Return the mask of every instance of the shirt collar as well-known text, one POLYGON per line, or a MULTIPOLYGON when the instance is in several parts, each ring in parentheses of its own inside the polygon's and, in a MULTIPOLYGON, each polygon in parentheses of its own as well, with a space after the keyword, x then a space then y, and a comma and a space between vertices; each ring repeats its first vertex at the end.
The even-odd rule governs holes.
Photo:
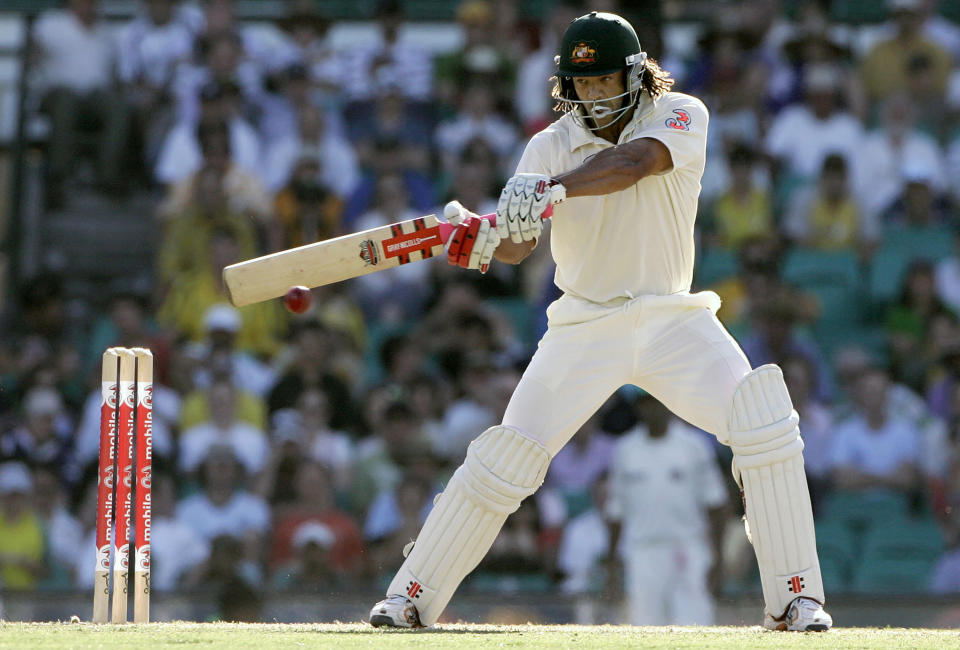
MULTIPOLYGON (((587 144, 597 144, 603 146, 613 146, 610 142, 595 135, 590 131, 576 122, 571 115, 567 114, 563 117, 567 122, 567 129, 569 134, 570 148, 571 152, 587 144)), ((637 105, 630 120, 620 136, 619 143, 625 142, 630 135, 637 129, 641 122, 651 114, 657 101, 645 92, 641 92, 637 105)))

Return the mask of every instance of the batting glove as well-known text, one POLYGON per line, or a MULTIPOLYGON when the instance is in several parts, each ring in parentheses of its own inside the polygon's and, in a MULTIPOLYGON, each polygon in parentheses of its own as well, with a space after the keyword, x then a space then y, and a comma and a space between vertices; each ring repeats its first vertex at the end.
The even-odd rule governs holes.
POLYGON ((444 215, 451 224, 456 226, 448 241, 447 258, 450 264, 464 268, 480 270, 482 274, 487 272, 495 250, 501 241, 501 237, 489 221, 468 210, 457 201, 451 201, 444 207, 444 215))
POLYGON ((513 176, 502 190, 497 209, 497 231, 502 239, 509 237, 515 244, 539 238, 543 227, 542 215, 549 205, 560 202, 565 196, 563 185, 542 174, 521 173, 513 176))

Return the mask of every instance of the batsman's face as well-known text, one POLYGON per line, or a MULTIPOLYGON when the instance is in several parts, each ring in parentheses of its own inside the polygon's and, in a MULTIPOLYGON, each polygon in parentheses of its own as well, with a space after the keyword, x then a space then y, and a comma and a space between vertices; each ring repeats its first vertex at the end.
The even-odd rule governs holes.
POLYGON ((627 98, 624 72, 622 70, 612 74, 599 76, 579 77, 571 77, 578 100, 591 103, 584 105, 594 119, 598 127, 602 128, 616 119, 617 115, 616 111, 622 107, 627 98))

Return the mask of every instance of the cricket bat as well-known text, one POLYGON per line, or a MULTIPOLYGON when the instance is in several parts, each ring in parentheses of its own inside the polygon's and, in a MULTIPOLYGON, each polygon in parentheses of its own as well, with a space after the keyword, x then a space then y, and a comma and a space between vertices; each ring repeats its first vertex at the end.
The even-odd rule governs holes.
MULTIPOLYGON (((294 286, 318 287, 444 254, 445 246, 455 227, 432 214, 278 252, 227 266, 223 271, 223 280, 233 306, 240 307, 280 297, 294 286)), ((495 213, 481 216, 495 224, 495 213)), ((552 213, 552 206, 548 206, 543 218, 548 218, 552 213)))

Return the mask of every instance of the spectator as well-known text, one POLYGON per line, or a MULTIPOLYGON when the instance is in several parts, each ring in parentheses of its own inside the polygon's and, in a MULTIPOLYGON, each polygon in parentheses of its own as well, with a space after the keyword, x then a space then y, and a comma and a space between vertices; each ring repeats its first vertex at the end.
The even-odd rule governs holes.
POLYGON ((924 15, 924 0, 887 0, 887 6, 895 19, 896 33, 892 37, 878 42, 863 58, 861 72, 868 97, 871 101, 881 100, 907 86, 911 74, 916 74, 916 65, 922 61, 924 66, 928 66, 937 93, 942 99, 951 67, 951 54, 923 33, 924 15))
POLYGON ((128 151, 131 122, 129 107, 115 86, 114 71, 117 60, 114 43, 106 25, 98 19, 98 0, 69 0, 64 9, 48 10, 41 15, 33 31, 33 41, 38 51, 39 68, 37 81, 43 95, 43 107, 51 121, 47 194, 49 204, 54 207, 61 205, 65 197, 65 186, 76 159, 80 132, 95 127, 100 132, 97 141, 99 181, 104 190, 111 193, 126 190, 124 179, 124 161, 128 151))
POLYGON ((248 202, 248 207, 262 208, 254 214, 267 214, 269 209, 264 207, 265 200, 251 201, 254 189, 262 192, 261 142, 255 128, 241 115, 241 98, 239 87, 231 80, 209 82, 200 89, 200 108, 198 117, 187 119, 181 118, 168 133, 161 148, 155 171, 155 179, 161 183, 174 186, 170 197, 182 197, 185 191, 181 182, 189 178, 214 156, 217 168, 226 173, 234 168, 233 175, 245 174, 243 181, 230 183, 228 187, 248 202), (256 181, 248 180, 251 175, 256 181))
POLYGON ((916 123, 917 113, 915 100, 903 91, 889 96, 883 103, 880 123, 876 129, 868 133, 857 156, 855 165, 851 170, 858 202, 862 207, 867 218, 875 222, 903 192, 906 183, 905 172, 917 169, 931 169, 933 186, 939 191, 945 189, 945 162, 942 151, 934 138, 918 129, 916 123))
POLYGON ((742 143, 730 147, 727 158, 730 180, 728 188, 719 195, 710 207, 707 214, 715 232, 711 239, 717 246, 727 249, 737 249, 751 237, 767 237, 773 234, 774 227, 770 193, 768 189, 758 185, 756 181, 757 161, 756 152, 747 145, 742 143))
POLYGON ((23 398, 23 422, 13 429, 0 435, 0 459, 13 459, 22 461, 31 465, 50 465, 58 468, 63 479, 70 483, 77 479, 77 468, 70 463, 73 444, 73 435, 72 424, 59 394, 52 388, 39 386, 29 390, 23 398))
POLYGON ((265 432, 237 419, 237 390, 227 379, 213 382, 208 391, 210 415, 210 420, 196 425, 184 431, 180 439, 179 468, 183 473, 192 473, 205 462, 212 449, 224 446, 230 448, 248 476, 254 476, 263 469, 268 457, 269 447, 265 432))
POLYGON ((952 210, 945 198, 936 191, 936 181, 937 171, 930 165, 918 161, 915 166, 904 167, 902 171, 903 181, 903 191, 881 216, 884 228, 892 237, 896 237, 896 230, 901 229, 922 230, 932 228, 940 228, 945 236, 947 232, 946 228, 951 222, 952 210))
POLYGON ((681 422, 651 396, 644 394, 638 398, 637 409, 643 423, 620 439, 614 449, 610 475, 607 515, 611 525, 610 555, 621 558, 631 624, 638 625, 696 624, 709 625, 714 621, 714 606, 711 591, 717 587, 721 535, 728 495, 712 448, 704 437, 681 422))
POLYGON ((155 470, 152 476, 151 511, 151 590, 162 593, 180 591, 183 585, 196 583, 195 574, 208 559, 210 551, 210 541, 200 536, 198 532, 176 515, 176 485, 174 477, 168 472, 155 470))
POLYGON ((838 153, 825 156, 817 185, 799 191, 792 201, 785 225, 785 229, 791 238, 801 246, 821 250, 856 250, 862 247, 866 250, 875 242, 878 233, 870 232, 850 191, 849 174, 846 159, 838 153))
POLYGON ((600 415, 595 415, 580 428, 571 442, 558 452, 551 463, 545 482, 547 486, 560 492, 566 501, 568 517, 573 518, 589 506, 591 500, 590 487, 606 474, 611 463, 615 439, 600 428, 600 415))
POLYGON ((350 489, 351 509, 359 513, 366 513, 378 494, 394 490, 401 482, 404 468, 411 460, 427 453, 428 443, 422 431, 421 424, 410 407, 404 402, 395 402, 386 407, 382 420, 372 436, 362 441, 358 446, 356 467, 353 484, 350 489))
POLYGON ((492 3, 486 0, 463 0, 457 5, 456 19, 464 34, 464 43, 459 49, 436 58, 436 87, 434 95, 442 107, 451 107, 458 104, 461 80, 482 76, 492 83, 492 105, 496 107, 509 100, 516 73, 516 62, 497 42, 498 36, 495 32, 495 17, 492 3))
POLYGON ((319 387, 309 386, 304 389, 298 397, 295 409, 284 409, 274 413, 275 435, 284 440, 294 440, 307 458, 320 463, 333 479, 335 487, 341 490, 349 485, 355 457, 354 444, 347 434, 331 428, 330 422, 332 407, 326 394, 319 387))
POLYGON ((413 466, 406 468, 402 479, 394 489, 381 492, 372 501, 364 523, 364 536, 372 555, 372 563, 379 574, 395 571, 402 563, 405 554, 397 552, 416 538, 422 525, 434 504, 434 498, 443 489, 432 480, 435 472, 428 454, 413 466))
POLYGON ((324 393, 332 406, 330 414, 330 426, 336 430, 350 430, 356 427, 359 418, 347 383, 332 370, 337 351, 333 346, 334 338, 329 330, 317 321, 307 319, 294 324, 291 340, 292 345, 279 379, 269 393, 268 402, 269 413, 274 413, 280 409, 294 407, 302 394, 308 387, 316 387, 324 393))
POLYGON ((604 473, 589 485, 590 501, 587 509, 571 518, 564 526, 558 550, 557 567, 559 572, 563 577, 560 587, 562 594, 583 594, 589 592, 599 592, 605 587, 611 594, 614 585, 623 579, 618 575, 605 575, 604 570, 610 549, 609 528, 604 512, 608 499, 608 474, 604 473))
POLYGON ((954 235, 954 249, 953 254, 937 262, 934 271, 936 295, 949 309, 955 313, 960 314, 960 230, 955 230, 954 235))
POLYGON ((275 227, 277 231, 275 247, 282 250, 332 238, 344 234, 343 221, 343 202, 323 180, 324 155, 321 149, 306 146, 297 153, 287 184, 276 194, 274 206, 276 217, 275 227))
POLYGON ((920 442, 916 430, 900 414, 890 413, 887 401, 890 378, 882 368, 873 367, 864 371, 857 379, 852 397, 856 414, 836 427, 830 457, 833 483, 838 490, 868 494, 892 494, 904 497, 918 487, 918 465, 920 458, 920 442))
POLYGON ((783 360, 792 356, 800 356, 807 359, 816 370, 813 394, 818 400, 829 402, 834 392, 833 378, 821 351, 815 341, 800 332, 799 324, 813 320, 815 311, 791 289, 783 286, 753 302, 750 315, 754 330, 742 340, 741 347, 754 368, 769 363, 782 364, 783 360))
POLYGON ((567 26, 580 14, 578 2, 556 2, 549 8, 546 18, 539 26, 539 48, 525 56, 521 61, 516 72, 516 80, 513 96, 513 104, 525 134, 531 135, 543 129, 557 117, 553 109, 553 103, 550 98, 551 79, 556 69, 554 58, 559 48, 560 39, 567 26))
POLYGON ((174 77, 179 66, 190 61, 194 46, 194 35, 187 24, 176 15, 174 0, 143 0, 144 9, 132 22, 124 26, 119 36, 118 74, 126 89, 126 96, 134 111, 135 127, 146 168, 152 170, 156 163, 163 137, 173 121, 175 108, 171 91, 174 77))
POLYGON ((378 0, 374 17, 378 27, 377 41, 374 45, 361 49, 356 47, 353 53, 355 72, 345 76, 346 84, 345 91, 351 100, 366 100, 377 96, 386 91, 400 91, 408 99, 426 102, 430 99, 433 80, 433 66, 431 57, 419 44, 417 40, 407 37, 401 30, 404 18, 402 3, 397 0, 378 0))
POLYGON ((322 525, 334 534, 334 542, 330 549, 329 560, 331 568, 345 580, 354 580, 363 572, 373 567, 366 556, 360 528, 354 519, 336 506, 336 496, 329 472, 320 462, 305 460, 301 457, 294 478, 294 501, 277 507, 269 556, 269 562, 272 567, 279 567, 293 560, 295 552, 293 539, 299 529, 306 524, 315 523, 322 525))
POLYGON ((185 498, 177 504, 176 517, 206 541, 212 544, 210 559, 224 559, 219 556, 216 541, 220 536, 233 537, 240 545, 240 556, 249 564, 247 569, 254 576, 258 575, 257 562, 270 522, 269 506, 263 499, 247 491, 242 467, 230 447, 218 446, 210 450, 200 470, 201 491, 185 498))
MULTIPOLYGON (((354 296, 369 320, 387 324, 397 324, 405 321, 420 313, 428 297, 430 289, 428 278, 430 271, 430 263, 408 264, 392 270, 390 274, 378 273, 366 274, 354 280, 354 296)), ((401 174, 389 174, 380 177, 377 181, 375 202, 371 209, 361 216, 354 226, 357 230, 364 230, 402 221, 410 220, 421 216, 411 204, 401 174)))
POLYGON ((813 396, 812 392, 815 379, 815 369, 806 358, 798 356, 785 359, 782 366, 785 381, 795 409, 803 420, 802 436, 804 444, 804 464, 815 515, 823 497, 830 489, 830 450, 834 436, 834 422, 832 410, 813 396))
POLYGON ((344 81, 344 65, 340 54, 331 41, 330 34, 331 21, 324 16, 312 0, 294 0, 290 12, 282 18, 280 24, 290 41, 290 55, 286 62, 304 65, 309 70, 311 85, 322 95, 324 105, 337 104, 342 101, 344 81))
POLYGON ((293 534, 292 544, 295 554, 293 561, 275 570, 273 582, 275 589, 303 592, 325 593, 342 586, 338 574, 334 571, 330 561, 330 550, 335 541, 335 536, 329 528, 321 523, 313 521, 309 521, 300 525, 293 534))
POLYGON ((29 468, 21 463, 7 462, 0 465, 0 581, 7 590, 21 591, 34 589, 45 573, 44 560, 46 550, 42 521, 32 506, 33 480, 29 468))
POLYGON ((69 589, 73 583, 72 571, 78 554, 78 543, 83 537, 83 530, 79 521, 73 516, 68 508, 67 497, 62 480, 53 466, 38 466, 33 470, 34 488, 34 505, 36 514, 42 523, 44 535, 44 545, 47 550, 44 559, 46 574, 42 583, 45 588, 58 589, 69 589))
POLYGON ((332 194, 344 201, 355 189, 359 181, 359 174, 356 155, 350 143, 329 128, 323 112, 315 106, 307 105, 300 108, 297 114, 297 129, 292 132, 271 140, 265 151, 265 162, 266 185, 271 192, 277 192, 291 182, 296 164, 303 159, 305 152, 313 152, 315 164, 319 166, 313 179, 304 179, 300 181, 312 180, 312 186, 319 186, 325 194, 332 194))
POLYGON ((786 175, 779 183, 788 183, 787 187, 809 182, 818 175, 827 154, 840 152, 851 166, 862 143, 863 137, 861 123, 839 105, 837 98, 841 82, 839 74, 834 68, 826 66, 812 66, 804 73, 804 103, 788 106, 775 117, 766 136, 765 144, 767 152, 777 161, 779 171, 786 175))
POLYGON ((444 170, 449 173, 453 171, 457 158, 470 142, 476 139, 482 140, 495 152, 499 159, 498 170, 505 171, 511 155, 517 146, 517 134, 512 124, 496 112, 494 84, 482 77, 474 76, 462 81, 456 104, 458 109, 455 115, 437 126, 435 139, 444 170))
MULTIPOLYGON (((262 329, 265 324, 246 308, 242 312, 225 303, 218 303, 208 308, 203 315, 203 324, 206 334, 199 351, 208 362, 197 369, 193 384, 200 388, 210 386, 216 377, 227 377, 240 388, 260 398, 267 396, 277 380, 276 372, 269 364, 262 361, 256 356, 257 352, 269 353, 276 349, 279 345, 275 340, 257 341, 255 337, 267 337, 262 329)), ((272 334, 277 337, 281 323, 274 322, 272 334)))
POLYGON ((927 344, 929 340, 931 324, 936 316, 950 312, 935 294, 933 265, 923 259, 912 262, 906 273, 898 300, 887 309, 885 327, 892 374, 896 380, 909 386, 914 390, 922 392, 927 370, 938 359, 928 356, 927 344))
POLYGON ((943 596, 960 593, 960 517, 953 511, 947 520, 945 535, 947 548, 943 555, 939 558, 931 574, 930 589, 932 593, 943 596))

